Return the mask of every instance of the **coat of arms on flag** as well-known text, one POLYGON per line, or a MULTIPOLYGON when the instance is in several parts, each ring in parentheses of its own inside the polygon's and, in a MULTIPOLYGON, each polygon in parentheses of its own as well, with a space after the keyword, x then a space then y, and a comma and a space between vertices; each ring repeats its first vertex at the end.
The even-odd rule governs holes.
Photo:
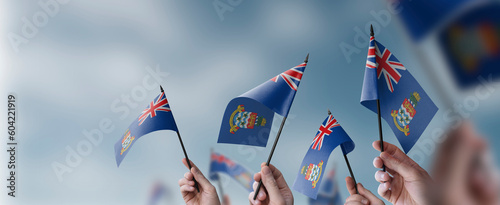
POLYGON ((143 110, 140 116, 130 124, 128 128, 122 137, 116 142, 114 147, 115 151, 115 158, 118 167, 124 158, 128 153, 133 145, 137 142, 138 139, 147 134, 155 131, 162 130, 169 130, 178 131, 176 124, 174 119, 167 99, 162 89, 161 93, 152 101, 149 104, 147 108, 143 110))
POLYGON ((437 107, 410 72, 392 53, 371 35, 369 46, 361 97, 361 104, 377 114, 380 107, 380 117, 384 119, 389 125, 398 139, 405 153, 408 153, 417 141, 438 110, 437 107), (410 131, 410 121, 411 123, 411 134, 410 131), (405 98, 410 94, 410 98, 405 98), (416 108, 417 103, 420 105, 416 108))
POLYGON ((131 136, 131 134, 129 130, 127 128, 127 130, 121 142, 122 147, 121 150, 120 155, 122 155, 130 146, 135 138, 135 136, 131 136))
POLYGON ((317 132, 302 162, 293 186, 293 189, 302 193, 313 199, 316 199, 319 189, 315 188, 321 186, 322 177, 328 162, 328 160, 333 150, 338 146, 340 146, 344 155, 346 155, 352 151, 355 147, 354 143, 341 126, 334 116, 329 113, 328 117, 323 122, 317 132))
POLYGON ((229 118, 230 127, 231 127, 230 131, 233 135, 239 128, 253 129, 255 125, 256 126, 265 126, 267 120, 263 117, 254 112, 245 111, 244 105, 238 105, 237 109, 232 113, 230 119, 229 118))
POLYGON ((323 162, 322 160, 317 164, 310 163, 307 167, 305 166, 303 166, 301 170, 301 174, 304 175, 306 180, 311 181, 312 188, 316 188, 316 185, 322 175, 321 175, 323 167, 323 162))
POLYGON ((296 93, 303 76, 307 63, 308 55, 304 62, 277 75, 256 87, 246 92, 238 97, 231 100, 226 108, 223 116, 221 128, 219 134, 218 143, 240 144, 265 147, 266 146, 275 113, 285 117, 287 116, 296 93))
POLYGON ((409 126, 410 123, 416 113, 415 107, 420 100, 420 95, 416 92, 414 92, 412 96, 411 96, 409 101, 406 97, 405 99, 398 110, 392 110, 391 115, 394 119, 394 123, 398 129, 402 132, 407 136, 411 133, 408 132, 410 131, 409 126))

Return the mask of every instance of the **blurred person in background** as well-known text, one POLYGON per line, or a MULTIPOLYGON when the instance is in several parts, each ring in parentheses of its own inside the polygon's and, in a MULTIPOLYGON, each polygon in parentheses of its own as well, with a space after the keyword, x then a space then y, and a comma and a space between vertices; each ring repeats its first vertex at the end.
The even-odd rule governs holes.
POLYGON ((436 183, 432 188, 432 204, 451 204, 458 205, 462 204, 473 205, 492 205, 500 204, 500 183, 498 175, 498 169, 495 165, 492 159, 492 154, 487 142, 474 128, 471 122, 465 121, 455 128, 449 131, 446 139, 440 146, 437 152, 432 172, 433 177, 436 183))

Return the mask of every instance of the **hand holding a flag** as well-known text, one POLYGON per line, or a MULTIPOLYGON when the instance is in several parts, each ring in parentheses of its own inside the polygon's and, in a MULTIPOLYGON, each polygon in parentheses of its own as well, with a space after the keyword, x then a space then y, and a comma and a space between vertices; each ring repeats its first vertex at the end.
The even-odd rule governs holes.
MULTIPOLYGON (((203 204, 210 205, 220 205, 220 203, 215 187, 207 180, 203 174, 194 163, 190 161, 192 167, 189 172, 185 173, 183 178, 179 179, 179 184, 181 193, 184 200, 187 205, 199 205, 203 204), (195 178, 198 183, 199 187, 199 193, 195 187, 195 178)), ((189 166, 185 157, 182 161, 186 167, 190 167, 189 166)))
POLYGON ((350 196, 346 199, 345 204, 348 205, 384 205, 385 203, 368 190, 360 183, 356 185, 352 177, 346 177, 346 186, 350 194, 350 196), (356 194, 358 190, 359 194, 356 194), (356 191, 356 187, 357 185, 357 189, 356 191))
POLYGON ((293 205, 294 203, 293 195, 282 174, 276 167, 271 164, 267 167, 265 163, 261 163, 261 172, 256 173, 254 176, 255 181, 253 186, 254 192, 249 193, 249 198, 250 204, 255 205, 293 205), (263 186, 260 187, 260 190, 255 200, 253 200, 256 189, 258 185, 257 181, 259 181, 262 180, 263 186))
MULTIPOLYGON (((386 142, 383 144, 384 148, 384 152, 381 152, 380 156, 374 159, 373 163, 375 168, 381 168, 385 165, 387 172, 377 171, 375 175, 375 178, 380 184, 378 188, 378 194, 393 204, 406 204, 411 205, 424 204, 428 204, 428 195, 427 191, 429 186, 433 181, 429 174, 395 145, 386 142)), ((376 150, 380 151, 380 141, 375 141, 372 145, 376 150)))

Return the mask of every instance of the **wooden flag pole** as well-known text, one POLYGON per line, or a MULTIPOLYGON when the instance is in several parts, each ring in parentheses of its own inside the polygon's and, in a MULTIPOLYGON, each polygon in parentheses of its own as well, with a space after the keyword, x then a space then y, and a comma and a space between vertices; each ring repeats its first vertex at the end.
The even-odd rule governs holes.
MULTIPOLYGON (((184 145, 179 131, 177 130, 176 132, 181 146, 185 157, 188 164, 189 169, 191 172, 192 164, 191 166, 191 161, 189 159, 184 145)), ((198 192, 199 192, 199 190, 198 183, 194 177, 193 175, 193 179, 195 183, 195 186, 198 192)), ((160 89, 163 94, 164 92, 164 91, 161 85, 160 84, 160 89)))
MULTIPOLYGON (((283 128, 286 120, 287 118, 285 115, 284 117, 281 124, 276 137, 272 148, 270 153, 268 157, 268 159, 266 163, 266 166, 269 166, 271 160, 276 147, 278 142, 283 128)), ((254 195, 253 199, 256 200, 256 198, 259 192, 260 188, 262 185, 262 179, 260 180, 254 195)), ((306 58, 304 61, 304 63, 308 63, 309 54, 307 54, 306 58)))
MULTIPOLYGON (((381 152, 384 152, 383 137, 382 127, 381 116, 380 105, 380 101, 381 100, 377 99, 377 110, 378 118, 379 136, 381 152)), ((374 36, 373 26, 371 24, 370 31, 370 36, 374 36)), ((385 173, 386 170, 385 165, 384 164, 382 168, 385 173)))

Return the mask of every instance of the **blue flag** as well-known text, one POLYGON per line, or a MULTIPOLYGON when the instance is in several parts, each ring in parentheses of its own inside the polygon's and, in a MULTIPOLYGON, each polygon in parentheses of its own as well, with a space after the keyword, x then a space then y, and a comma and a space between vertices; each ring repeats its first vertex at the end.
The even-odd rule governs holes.
POLYGON ((294 98, 307 63, 303 63, 284 72, 236 98, 230 101, 225 111, 218 140, 218 143, 241 144, 266 147, 274 116, 274 112, 286 117, 294 98))
POLYGON ((498 1, 492 1, 490 3, 479 6, 471 7, 459 17, 440 30, 438 40, 445 57, 450 68, 450 72, 461 89, 469 89, 472 87, 486 83, 488 78, 500 78, 500 10, 500 5, 498 1))
POLYGON ((242 185, 246 189, 250 192, 252 191, 252 186, 254 181, 253 178, 253 174, 241 165, 233 161, 221 154, 216 153, 212 153, 211 156, 210 165, 209 176, 211 180, 219 180, 218 173, 224 173, 230 176, 242 185))
MULTIPOLYGON (((422 39, 428 34, 437 29, 439 25, 456 13, 468 4, 474 3, 474 0, 421 0, 417 1, 409 0, 399 0, 395 6, 403 11, 398 14, 411 37, 416 41, 420 41, 422 39)), ((379 12, 377 15, 380 19, 388 17, 384 17, 383 12, 379 12)), ((387 10, 387 15, 391 15, 387 10)))
POLYGON ((122 161, 129 151, 131 146, 137 141, 137 139, 149 133, 160 130, 169 130, 178 131, 177 127, 167 100, 163 91, 159 96, 157 96, 141 114, 138 118, 131 123, 128 128, 125 132, 123 136, 118 141, 115 145, 115 156, 118 167, 122 161))
POLYGON ((398 139, 404 151, 408 153, 419 138, 438 110, 436 106, 416 80, 410 73, 389 50, 375 40, 372 35, 370 42, 361 97, 361 104, 377 114, 377 98, 380 102, 381 117, 386 120, 398 139))
POLYGON ((331 170, 328 175, 324 184, 321 185, 320 190, 318 194, 316 199, 309 198, 309 205, 343 205, 344 201, 341 196, 339 190, 338 184, 336 183, 335 176, 335 170, 331 170))
POLYGON ((303 160, 300 167, 299 172, 294 182, 293 189, 311 198, 316 199, 323 175, 331 152, 340 144, 343 154, 345 155, 352 151, 355 147, 354 143, 337 121, 331 114, 324 121, 320 127, 303 160))

